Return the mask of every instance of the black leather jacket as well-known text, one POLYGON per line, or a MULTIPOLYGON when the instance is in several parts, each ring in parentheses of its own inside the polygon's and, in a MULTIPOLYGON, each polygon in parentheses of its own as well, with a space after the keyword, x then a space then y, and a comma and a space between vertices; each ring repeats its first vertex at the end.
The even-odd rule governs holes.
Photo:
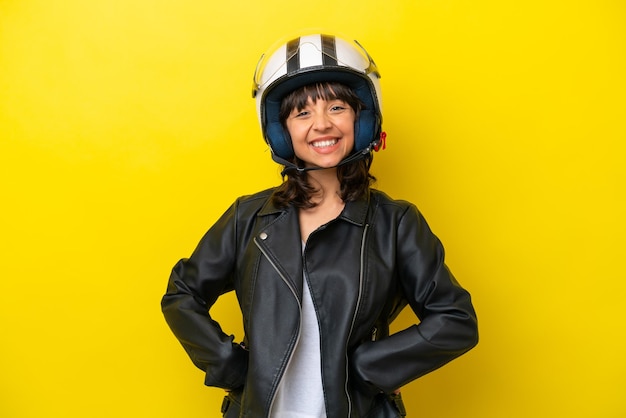
POLYGON ((472 348, 477 342, 477 322, 469 293, 460 286, 445 265, 443 247, 413 204, 391 199, 382 192, 372 190, 366 199, 347 203, 340 216, 312 233, 302 254, 297 209, 277 209, 269 199, 272 189, 237 200, 206 234, 190 258, 179 261, 173 269, 162 306, 166 320, 196 366, 206 372, 205 384, 229 390, 236 410, 225 415, 251 418, 268 417, 276 390, 298 337, 304 269, 307 273, 320 328, 322 377, 328 418, 381 417, 401 416, 388 404, 386 394, 439 367, 472 348), (220 295, 235 289, 243 317, 244 341, 238 345, 207 312, 220 295), (408 303, 419 319, 420 323, 389 336, 389 324, 408 303))

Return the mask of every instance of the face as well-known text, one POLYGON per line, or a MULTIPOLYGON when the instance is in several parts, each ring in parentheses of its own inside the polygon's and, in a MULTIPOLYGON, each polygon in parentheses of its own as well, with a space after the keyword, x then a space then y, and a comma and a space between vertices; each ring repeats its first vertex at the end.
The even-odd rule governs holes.
POLYGON ((355 112, 345 101, 337 99, 326 100, 319 98, 315 103, 309 98, 304 108, 300 109, 293 109, 286 120, 286 126, 291 138, 295 155, 304 162, 306 166, 315 166, 325 168, 334 167, 350 154, 354 146, 354 134, 355 112))

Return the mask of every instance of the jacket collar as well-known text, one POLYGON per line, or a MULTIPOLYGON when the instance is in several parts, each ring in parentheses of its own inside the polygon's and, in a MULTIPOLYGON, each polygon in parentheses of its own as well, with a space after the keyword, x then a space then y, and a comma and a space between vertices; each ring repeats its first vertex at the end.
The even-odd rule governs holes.
MULTIPOLYGON (((347 203, 338 218, 360 226, 365 225, 371 192, 368 191, 367 195, 355 201, 347 203)), ((295 211, 295 207, 291 206, 284 208, 279 208, 275 206, 270 196, 265 203, 257 215, 262 216, 287 212, 295 211)))

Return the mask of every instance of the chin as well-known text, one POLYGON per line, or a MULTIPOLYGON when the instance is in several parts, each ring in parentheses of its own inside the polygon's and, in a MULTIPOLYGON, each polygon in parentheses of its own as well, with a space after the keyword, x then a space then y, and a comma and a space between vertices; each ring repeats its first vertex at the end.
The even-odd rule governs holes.
POLYGON ((344 160, 338 160, 334 161, 328 161, 320 162, 317 166, 322 168, 329 169, 335 168, 344 160))

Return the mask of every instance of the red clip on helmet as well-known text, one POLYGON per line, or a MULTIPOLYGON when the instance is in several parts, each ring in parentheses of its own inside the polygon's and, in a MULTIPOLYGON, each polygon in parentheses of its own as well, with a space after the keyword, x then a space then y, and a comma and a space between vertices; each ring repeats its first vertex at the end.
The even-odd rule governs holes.
POLYGON ((380 74, 373 60, 361 45, 356 41, 349 41, 333 35, 318 34, 297 37, 281 45, 276 49, 263 55, 258 64, 254 75, 253 96, 256 100, 258 116, 264 138, 268 144, 274 157, 290 160, 294 155, 292 144, 279 119, 281 100, 292 91, 309 84, 329 81, 342 83, 350 87, 365 104, 365 108, 360 111, 355 122, 355 153, 367 154, 379 144, 381 134, 382 112, 380 82, 380 74))

